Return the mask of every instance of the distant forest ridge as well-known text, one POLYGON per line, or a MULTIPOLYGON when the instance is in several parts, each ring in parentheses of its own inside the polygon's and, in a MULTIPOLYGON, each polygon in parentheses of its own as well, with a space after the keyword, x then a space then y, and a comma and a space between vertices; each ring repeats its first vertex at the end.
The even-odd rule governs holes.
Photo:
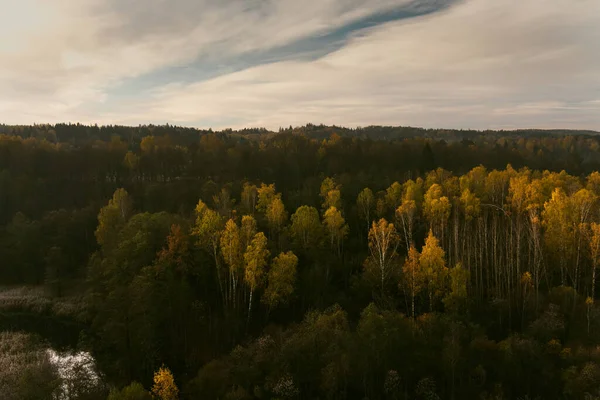
POLYGON ((372 126, 349 128, 333 125, 334 126, 308 124, 304 126, 281 128, 276 132, 263 128, 225 129, 221 130, 203 129, 166 124, 157 126, 152 124, 135 126, 111 125, 86 125, 78 124, 56 124, 12 125, 0 124, 0 134, 31 138, 44 139, 56 143, 64 143, 83 144, 98 140, 109 141, 116 137, 126 140, 131 144, 138 143, 146 136, 168 136, 172 145, 188 145, 197 141, 200 136, 212 133, 246 139, 267 139, 282 133, 302 135, 315 139, 325 139, 335 135, 341 137, 380 140, 391 140, 421 138, 451 142, 483 139, 488 140, 504 138, 532 138, 578 136, 598 136, 600 132, 591 130, 549 129, 480 130, 446 129, 431 129, 403 126, 372 126))

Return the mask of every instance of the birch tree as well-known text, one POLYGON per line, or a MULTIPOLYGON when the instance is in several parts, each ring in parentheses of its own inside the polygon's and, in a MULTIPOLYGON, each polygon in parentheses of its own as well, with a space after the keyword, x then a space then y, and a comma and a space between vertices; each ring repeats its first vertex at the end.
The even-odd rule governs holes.
POLYGON ((377 222, 373 222, 368 236, 370 256, 367 260, 367 266, 372 266, 378 273, 381 295, 384 296, 385 286, 392 273, 397 256, 397 248, 399 244, 399 237, 393 224, 382 218, 377 222))
POLYGON ((218 253, 222 228, 223 230, 223 219, 217 212, 208 208, 205 203, 200 200, 196 207, 196 221, 191 234, 197 237, 197 244, 209 252, 213 257, 217 274, 217 278, 221 294, 223 299, 225 305, 227 300, 226 286, 223 285, 221 266, 219 260, 218 253))
POLYGON ((330 246, 331 250, 336 252, 339 258, 342 253, 342 245, 344 240, 348 233, 349 229, 340 211, 336 207, 332 206, 324 213, 323 224, 329 238, 330 246))
POLYGON ((592 266, 591 271, 591 285, 590 296, 593 302, 595 298, 595 294, 596 272, 597 268, 600 263, 600 223, 590 223, 590 229, 589 242, 591 262, 592 266))
POLYGON ((411 299, 411 314, 414 320, 416 315, 415 312, 415 297, 422 291, 424 284, 424 276, 422 272, 419 260, 420 254, 416 248, 411 245, 408 251, 408 255, 403 266, 403 286, 409 291, 411 299))
POLYGON ((269 205, 266 212, 266 216, 272 236, 278 236, 285 223, 287 220, 288 215, 285 209, 285 207, 280 197, 279 196, 274 198, 272 202, 269 205))
POLYGON ((241 195, 241 204, 245 212, 254 215, 256 208, 258 200, 258 190, 256 186, 247 182, 243 184, 243 189, 241 195))
POLYGON ((229 300, 235 309, 236 306, 236 300, 238 288, 238 283, 240 280, 243 264, 243 255, 239 228, 233 219, 229 219, 225 225, 225 227, 221 235, 220 241, 221 253, 226 265, 229 267, 230 286, 229 290, 230 296, 229 300))
POLYGON ((364 188, 359 194, 357 198, 357 206, 359 217, 365 221, 367 228, 367 232, 371 224, 371 218, 373 210, 375 206, 375 198, 373 193, 370 188, 364 188))
POLYGON ((245 281, 248 286, 250 291, 248 309, 248 321, 250 321, 252 308, 253 295, 255 291, 263 286, 265 280, 267 261, 270 253, 267 247, 268 244, 266 236, 262 232, 258 232, 247 247, 244 256, 245 267, 244 276, 245 281))

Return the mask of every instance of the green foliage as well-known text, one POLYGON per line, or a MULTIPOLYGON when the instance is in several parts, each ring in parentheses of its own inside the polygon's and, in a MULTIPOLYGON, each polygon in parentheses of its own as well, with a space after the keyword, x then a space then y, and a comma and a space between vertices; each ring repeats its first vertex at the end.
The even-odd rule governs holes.
POLYGON ((114 243, 114 241, 121 228, 125 225, 132 212, 131 200, 126 190, 122 189, 118 189, 113 195, 107 206, 102 208, 98 216, 98 225, 95 234, 98 244, 109 249, 114 243))
POLYGON ((291 251, 286 253, 282 253, 273 259, 271 267, 268 274, 268 284, 263 297, 263 302, 271 308, 274 308, 280 305, 286 304, 289 300, 294 291, 294 286, 296 278, 298 259, 291 251))
POLYGON ((316 208, 307 206, 300 206, 291 217, 291 222, 290 233, 294 241, 299 248, 305 251, 313 250, 319 247, 323 238, 323 228, 321 224, 318 211, 316 208))
POLYGON ((453 313, 464 313, 467 304, 468 298, 467 288, 470 277, 469 271, 465 270, 460 263, 453 268, 449 269, 450 285, 450 290, 443 300, 446 310, 453 313))
POLYGON ((144 388, 139 382, 133 382, 120 390, 115 389, 111 390, 107 400, 152 400, 151 394, 147 391, 144 388))
MULTIPOLYGON (((38 284, 33 290, 1 290, 2 328, 74 325, 98 359, 107 381, 120 387, 134 379, 150 389, 154 372, 165 362, 182 385, 182 398, 248 399, 253 398, 391 399, 414 398, 574 398, 596 398, 600 314, 595 284, 600 251, 599 226, 600 160, 597 138, 563 132, 424 131, 412 128, 376 127, 353 129, 310 125, 273 132, 259 130, 212 132, 168 126, 92 127, 69 125, 0 128, 0 284, 38 284), (297 210, 289 222, 287 210, 297 210)), ((37 346, 29 342, 17 353, 7 349, 5 357, 29 386, 11 378, 6 381, 17 398, 46 398, 56 383, 37 346)), ((132 384, 110 396, 149 397, 141 385, 132 384)), ((7 366, 2 376, 13 376, 7 366)))

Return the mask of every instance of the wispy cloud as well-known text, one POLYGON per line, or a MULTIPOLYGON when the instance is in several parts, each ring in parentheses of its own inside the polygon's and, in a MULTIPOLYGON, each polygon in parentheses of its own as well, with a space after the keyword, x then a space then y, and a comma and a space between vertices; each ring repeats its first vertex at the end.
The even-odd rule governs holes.
POLYGON ((110 123, 176 123, 206 127, 264 126, 273 128, 310 122, 349 125, 388 124, 483 128, 508 125, 549 127, 600 128, 597 100, 600 89, 600 3, 596 0, 466 0, 462 1, 356 0, 276 0, 180 1, 150 0, 143 2, 108 0, 80 0, 73 9, 66 0, 53 1, 25 0, 9 10, 9 19, 29 22, 0 27, 0 34, 18 39, 0 45, 0 120, 20 123, 66 121, 110 123))

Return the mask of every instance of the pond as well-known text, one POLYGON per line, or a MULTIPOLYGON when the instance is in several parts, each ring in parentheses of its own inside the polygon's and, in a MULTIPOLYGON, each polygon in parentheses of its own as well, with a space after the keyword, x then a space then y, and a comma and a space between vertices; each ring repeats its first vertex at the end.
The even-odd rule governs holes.
POLYGON ((10 399, 35 398, 47 398, 51 395, 52 399, 63 400, 78 398, 95 399, 106 399, 105 383, 96 361, 91 353, 84 350, 86 346, 80 346, 86 341, 83 333, 87 327, 72 315, 56 313, 52 303, 42 297, 24 296, 22 291, 0 291, 0 388, 15 393, 10 399))

